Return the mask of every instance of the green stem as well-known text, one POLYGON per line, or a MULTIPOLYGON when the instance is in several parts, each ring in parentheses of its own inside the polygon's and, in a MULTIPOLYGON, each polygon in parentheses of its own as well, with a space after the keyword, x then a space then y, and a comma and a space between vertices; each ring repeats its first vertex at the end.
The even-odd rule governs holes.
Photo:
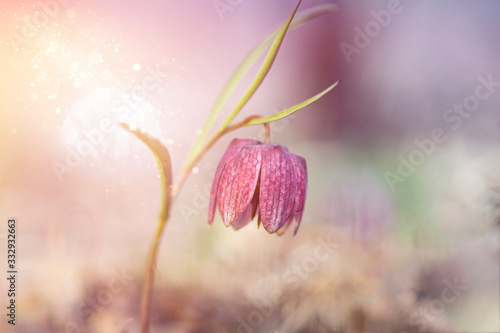
POLYGON ((136 126, 119 123, 121 127, 141 140, 152 151, 158 166, 161 188, 160 210, 158 220, 158 224, 156 232, 153 239, 147 261, 145 278, 141 300, 141 333, 147 333, 149 329, 149 316, 151 304, 152 287, 154 280, 154 271, 157 254, 162 233, 165 225, 169 217, 171 202, 172 168, 170 155, 167 148, 157 139, 150 135, 145 131, 137 128, 136 126))
MULTIPOLYGON (((260 116, 254 115, 248 117, 244 120, 240 122, 233 125, 229 126, 222 130, 216 133, 203 147, 183 169, 179 178, 174 186, 173 186, 171 194, 171 203, 176 198, 181 188, 191 171, 210 148, 224 135, 230 132, 245 126, 251 121, 256 118, 260 118, 260 116)), ((268 136, 269 128, 267 124, 263 124, 266 128, 266 139, 268 136)))
POLYGON ((156 232, 150 250, 147 263, 146 270, 146 278, 144 283, 141 301, 141 333, 147 333, 149 330, 149 323, 151 303, 152 290, 154 279, 154 270, 161 237, 168 218, 163 221, 160 217, 158 224, 156 232))
MULTIPOLYGON (((250 116, 241 122, 230 126, 214 135, 187 166, 183 169, 180 177, 170 192, 171 176, 170 170, 166 171, 164 166, 165 160, 162 161, 158 156, 159 147, 155 146, 155 142, 152 137, 145 138, 145 134, 137 130, 131 131, 129 126, 123 125, 121 126, 136 135, 147 144, 154 154, 160 171, 160 179, 162 177, 161 206, 157 228, 153 240, 148 257, 146 268, 146 273, 141 300, 141 333, 147 333, 149 330, 149 322, 151 306, 152 290, 154 279, 154 272, 157 255, 162 234, 170 214, 170 207, 172 203, 178 195, 182 186, 190 173, 191 170, 213 145, 224 135, 239 128, 246 126, 252 120, 260 116, 250 116)), ((269 136, 269 126, 265 123, 266 133, 267 140, 269 136)))
MULTIPOLYGON (((265 137, 264 141, 265 143, 269 143, 270 141, 270 127, 268 123, 264 123, 263 126, 264 124, 265 132, 265 137)), ((246 124, 248 125, 251 120, 246 124)))

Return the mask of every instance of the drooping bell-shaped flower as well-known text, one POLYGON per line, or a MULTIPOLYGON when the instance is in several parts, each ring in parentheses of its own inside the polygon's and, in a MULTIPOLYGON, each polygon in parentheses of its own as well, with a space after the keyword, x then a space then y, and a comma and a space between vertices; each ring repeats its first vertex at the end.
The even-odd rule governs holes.
POLYGON ((305 202, 307 182, 307 170, 305 158, 290 153, 287 148, 276 144, 266 143, 249 139, 234 139, 228 147, 217 168, 211 191, 208 218, 208 223, 212 224, 217 206, 226 227, 233 226, 236 230, 246 225, 258 214, 258 218, 268 233, 284 232, 295 219, 294 236, 300 225, 305 202))

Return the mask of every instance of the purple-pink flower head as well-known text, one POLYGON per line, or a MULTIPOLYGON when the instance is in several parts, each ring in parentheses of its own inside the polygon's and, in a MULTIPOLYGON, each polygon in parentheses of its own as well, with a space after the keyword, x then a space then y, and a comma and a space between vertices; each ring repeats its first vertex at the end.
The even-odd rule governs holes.
POLYGON ((304 208, 307 183, 307 170, 305 158, 290 153, 287 148, 276 144, 266 143, 249 139, 234 139, 228 147, 217 168, 211 191, 208 218, 208 223, 212 224, 217 206, 226 227, 233 226, 236 230, 246 225, 258 214, 259 221, 269 233, 282 233, 287 229, 293 220, 295 220, 294 236, 300 225, 304 208))

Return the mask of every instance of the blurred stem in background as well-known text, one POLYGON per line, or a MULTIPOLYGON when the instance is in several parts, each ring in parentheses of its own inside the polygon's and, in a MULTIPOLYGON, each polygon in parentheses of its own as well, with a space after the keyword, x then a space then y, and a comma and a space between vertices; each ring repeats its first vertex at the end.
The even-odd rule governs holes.
POLYGON ((295 22, 291 24, 301 2, 300 0, 295 9, 282 28, 273 32, 260 43, 245 59, 227 83, 215 104, 203 128, 202 132, 189 155, 185 165, 175 185, 172 181, 171 160, 168 150, 160 141, 134 125, 119 123, 123 128, 133 134, 146 144, 153 153, 157 162, 160 175, 161 191, 161 203, 158 224, 151 246, 146 267, 146 272, 141 301, 141 333, 149 332, 149 324, 152 290, 154 279, 154 269, 161 237, 170 213, 170 206, 178 195, 182 186, 193 168, 208 151, 223 135, 245 126, 258 125, 264 125, 266 130, 266 142, 269 141, 269 127, 268 123, 282 119, 316 101, 336 86, 339 80, 323 91, 307 100, 269 117, 264 117, 253 115, 238 123, 231 125, 231 123, 257 90, 269 72, 273 64, 288 29, 299 25, 313 18, 336 11, 336 5, 322 5, 314 7, 300 14, 295 22), (256 61, 264 52, 270 43, 270 48, 255 78, 246 92, 229 114, 219 129, 212 138, 204 142, 222 108, 237 85, 256 61))

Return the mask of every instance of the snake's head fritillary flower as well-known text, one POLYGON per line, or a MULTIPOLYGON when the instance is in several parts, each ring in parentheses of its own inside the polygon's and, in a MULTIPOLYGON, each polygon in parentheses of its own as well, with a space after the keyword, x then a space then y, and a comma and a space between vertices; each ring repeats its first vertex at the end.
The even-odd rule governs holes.
POLYGON ((212 224, 217 206, 226 227, 233 226, 236 230, 246 225, 258 214, 258 219, 269 233, 283 233, 293 221, 295 221, 294 236, 298 230, 302 217, 305 202, 307 182, 307 170, 305 158, 290 153, 287 148, 280 145, 248 139, 234 139, 228 147, 217 168, 211 191, 208 218, 208 223, 212 224))

